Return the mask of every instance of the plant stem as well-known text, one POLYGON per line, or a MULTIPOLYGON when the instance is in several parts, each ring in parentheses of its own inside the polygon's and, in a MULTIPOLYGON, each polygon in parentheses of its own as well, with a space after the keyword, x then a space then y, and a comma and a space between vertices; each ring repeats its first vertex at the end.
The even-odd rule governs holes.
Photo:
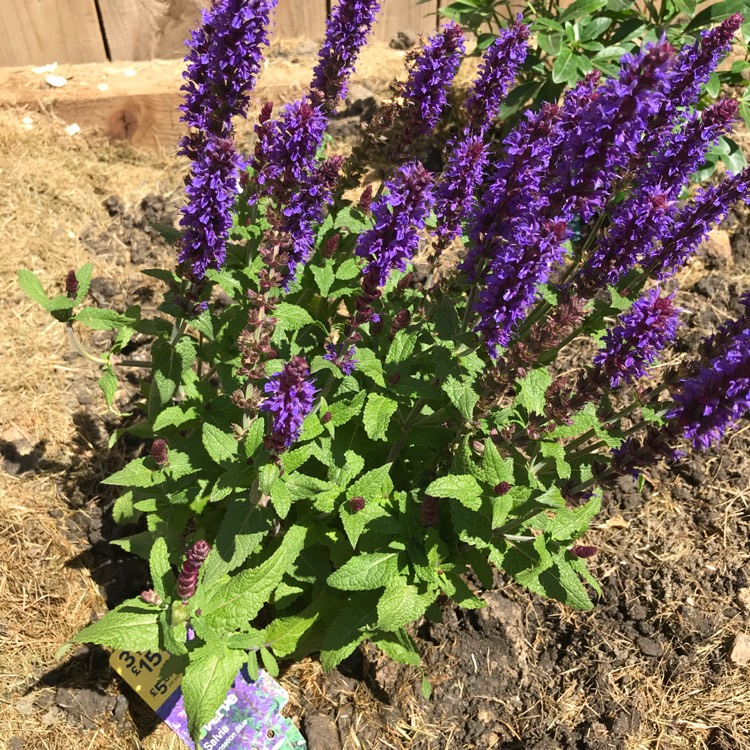
POLYGON ((76 337, 71 324, 69 322, 66 326, 66 331, 70 342, 76 352, 85 359, 96 364, 103 365, 109 364, 109 361, 105 359, 93 354, 83 347, 81 343, 76 337))

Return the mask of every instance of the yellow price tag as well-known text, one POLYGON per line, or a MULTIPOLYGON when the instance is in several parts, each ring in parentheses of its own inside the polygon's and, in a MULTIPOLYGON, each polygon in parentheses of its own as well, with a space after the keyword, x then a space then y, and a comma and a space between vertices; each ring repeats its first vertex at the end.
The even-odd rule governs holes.
POLYGON ((113 668, 155 712, 159 708, 181 683, 181 674, 173 674, 164 679, 160 678, 161 670, 172 656, 166 652, 138 652, 114 651, 110 658, 110 663, 113 668))

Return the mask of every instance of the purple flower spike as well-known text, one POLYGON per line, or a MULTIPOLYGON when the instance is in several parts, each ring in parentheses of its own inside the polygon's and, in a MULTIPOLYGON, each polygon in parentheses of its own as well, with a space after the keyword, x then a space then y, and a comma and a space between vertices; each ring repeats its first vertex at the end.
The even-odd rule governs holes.
POLYGON ((465 49, 463 32, 457 24, 451 22, 430 38, 415 61, 404 89, 403 96, 413 108, 407 130, 408 137, 412 139, 429 134, 433 131, 447 104, 447 93, 460 65, 465 49))
POLYGON ((325 40, 318 56, 318 63, 314 71, 311 88, 321 91, 324 96, 324 107, 329 115, 334 113, 340 100, 346 96, 348 78, 354 72, 356 59, 361 49, 365 45, 380 8, 380 0, 340 0, 328 18, 325 40))
POLYGON ((678 424, 695 448, 705 449, 718 442, 727 430, 733 427, 750 409, 750 324, 727 342, 715 356, 693 376, 681 382, 678 391, 672 396, 676 406, 666 415, 678 424))
POLYGON ((226 259, 226 241, 232 225, 231 213, 237 196, 238 173, 242 163, 232 140, 209 135, 203 142, 200 150, 196 155, 191 172, 186 181, 187 202, 183 209, 180 223, 184 230, 181 250, 177 261, 187 266, 197 281, 203 279, 208 269, 219 269, 226 259))
MULTIPOLYGON (((219 0, 202 13, 202 25, 193 32, 187 44, 189 51, 186 57, 187 69, 183 74, 186 80, 182 88, 185 93, 185 102, 181 105, 182 119, 190 128, 220 137, 227 137, 232 131, 231 118, 238 115, 245 116, 250 95, 262 66, 262 48, 268 44, 267 30, 270 15, 278 0, 219 0)), ((183 138, 183 150, 191 149, 190 136, 183 138)))
POLYGON ((587 106, 581 109, 566 136, 559 164, 560 168, 556 187, 551 197, 551 204, 566 214, 580 214, 586 223, 606 205, 613 185, 620 171, 628 166, 639 153, 641 139, 652 116, 657 112, 670 89, 670 71, 674 57, 672 48, 666 38, 653 45, 647 45, 640 53, 623 56, 619 77, 609 80, 597 89, 587 106))
POLYGON ((647 367, 655 363, 664 348, 674 340, 679 318, 679 311, 673 307, 673 295, 662 298, 655 287, 635 302, 631 309, 619 317, 618 324, 607 332, 604 342, 605 346, 594 358, 594 363, 608 380, 612 388, 616 388, 623 383, 631 384, 645 375, 647 367))
POLYGON ((226 256, 226 242, 231 224, 231 213, 238 190, 238 176, 242 163, 231 141, 233 116, 244 116, 262 63, 262 47, 268 44, 267 28, 271 11, 275 8, 277 0, 220 0, 203 13, 201 26, 194 31, 188 43, 186 82, 182 88, 185 94, 181 118, 193 131, 181 139, 179 152, 195 162, 187 181, 187 205, 183 208, 181 223, 185 230, 179 260, 196 281, 202 280, 209 268, 221 268, 226 256))
POLYGON ((266 440, 267 448, 272 452, 278 454, 289 448, 299 437, 304 419, 312 411, 316 389, 310 377, 310 368, 304 357, 296 356, 283 366, 282 370, 271 377, 264 387, 267 397, 260 408, 272 415, 272 434, 266 440))
POLYGON ((732 177, 727 178, 718 185, 712 185, 699 191, 695 199, 681 210, 670 223, 669 229, 661 235, 661 242, 659 246, 645 249, 641 264, 651 269, 653 273, 665 278, 681 268, 710 230, 712 224, 719 222, 725 217, 730 207, 741 200, 747 201, 750 188, 750 167, 732 177))
POLYGON ((523 319, 536 298, 537 287, 547 281, 552 267, 561 261, 565 253, 564 243, 569 235, 564 221, 542 222, 532 219, 517 222, 513 227, 511 239, 499 239, 494 249, 494 255, 485 278, 485 285, 479 295, 476 308, 481 318, 476 330, 482 334, 491 356, 499 357, 498 346, 506 347, 509 343, 514 329, 523 319))
POLYGON ((385 183, 386 192, 373 203, 372 212, 375 222, 374 227, 360 235, 356 249, 356 255, 369 261, 364 270, 365 276, 372 278, 378 286, 384 286, 393 270, 405 271, 407 263, 413 256, 419 245, 419 232, 423 229, 433 200, 431 175, 419 162, 411 162, 400 168, 394 177, 385 183))
POLYGON ((524 63, 528 50, 529 27, 523 23, 520 13, 513 25, 501 31, 498 37, 485 52, 479 68, 479 75, 474 84, 473 89, 465 103, 471 131, 484 136, 499 112, 503 101, 514 81, 518 70, 524 63))

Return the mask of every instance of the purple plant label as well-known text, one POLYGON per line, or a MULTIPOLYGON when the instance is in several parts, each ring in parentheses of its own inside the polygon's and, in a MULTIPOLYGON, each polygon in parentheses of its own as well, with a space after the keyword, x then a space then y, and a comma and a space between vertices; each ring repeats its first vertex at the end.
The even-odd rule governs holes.
MULTIPOLYGON (((288 694, 277 682, 261 669, 257 680, 252 681, 244 667, 238 674, 223 703, 212 720, 202 728, 199 750, 307 750, 306 742, 292 721, 282 715, 281 711, 288 701, 288 694)), ((175 732, 188 748, 195 750, 195 745, 190 737, 182 693, 180 675, 172 675, 164 680, 160 678, 161 669, 170 657, 166 652, 149 652, 145 655, 116 651, 109 661, 116 670, 156 712, 161 719, 175 732)))
MULTIPOLYGON (((276 681, 263 671, 259 671, 258 681, 252 681, 243 668, 238 675, 213 720, 204 726, 201 733, 200 750, 307 750, 306 741, 291 721, 282 715, 281 711, 288 701, 288 694, 276 681)), ((181 688, 178 687, 156 712, 188 747, 194 750, 195 746, 190 737, 181 688)))

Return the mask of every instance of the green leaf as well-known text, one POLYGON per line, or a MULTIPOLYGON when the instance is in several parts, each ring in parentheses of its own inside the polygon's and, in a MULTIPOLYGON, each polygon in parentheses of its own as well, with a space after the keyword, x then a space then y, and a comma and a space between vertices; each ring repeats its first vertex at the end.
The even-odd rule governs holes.
POLYGON ((483 466, 488 482, 493 487, 502 482, 507 482, 512 485, 515 481, 513 467, 513 461, 509 458, 503 458, 491 438, 487 438, 484 443, 483 466))
POLYGON ((683 33, 687 34, 696 29, 715 24, 725 19, 734 14, 745 10, 745 3, 741 0, 725 0, 722 2, 712 3, 697 14, 685 28, 683 33))
POLYGON ((581 41, 585 42, 595 39, 603 34, 613 24, 613 19, 605 16, 600 16, 592 19, 586 24, 581 34, 581 41))
POLYGON ((328 627, 321 647, 321 663, 325 671, 330 671, 344 659, 352 653, 365 637, 363 630, 373 626, 376 618, 376 609, 374 599, 370 593, 362 595, 355 595, 341 610, 328 627))
POLYGON ((473 421, 474 409, 479 399, 479 395, 469 383, 460 380, 450 375, 447 380, 441 386, 443 390, 448 396, 452 403, 458 410, 466 422, 473 421))
POLYGON ((568 479, 571 475, 571 467, 566 458, 566 451, 564 446, 559 443, 546 441, 541 444, 541 452, 544 457, 554 459, 557 476, 562 479, 568 479))
POLYGON ((368 229, 370 225, 365 219, 361 211, 356 206, 346 206, 339 211, 335 218, 334 229, 340 229, 344 228, 355 234, 359 234, 368 229))
POLYGON ((352 591, 359 591, 375 589, 386 586, 398 573, 398 552, 379 552, 377 553, 364 553, 351 558, 341 567, 328 577, 328 584, 334 588, 352 591))
POLYGON ((150 554, 149 562, 151 577, 154 589, 161 599, 169 601, 174 598, 175 586, 175 580, 169 557, 169 552, 166 540, 162 537, 158 537, 154 542, 150 554))
POLYGON ((110 365, 105 365, 102 370, 102 373, 98 381, 98 384, 104 395, 108 408, 114 409, 115 396, 118 386, 118 380, 113 367, 110 365))
POLYGON ((169 427, 181 428, 185 425, 199 418, 199 414, 195 407, 190 406, 186 408, 181 405, 174 405, 166 408, 158 414, 153 424, 153 430, 157 432, 169 427))
POLYGON ((145 488, 151 487, 159 483, 160 479, 157 473, 152 470, 145 465, 146 458, 140 458, 132 461, 122 469, 102 481, 102 484, 120 486, 125 486, 145 488))
POLYGON ((94 330, 111 330, 124 327, 132 327, 137 321, 136 317, 120 314, 112 310, 89 307, 85 307, 78 312, 74 319, 79 322, 94 330))
POLYGON ((309 324, 314 323, 314 321, 310 314, 302 307, 285 302, 280 302, 273 312, 273 316, 277 321, 277 325, 284 330, 289 331, 296 331, 309 324))
POLYGON ((560 13, 557 20, 561 23, 567 21, 571 21, 588 16, 592 15, 607 5, 607 0, 576 0, 560 13))
POLYGON ((244 454, 246 458, 252 458, 262 443, 265 431, 265 424, 263 418, 257 417, 252 423, 248 429, 244 443, 244 454))
POLYGON ((361 510, 357 511, 352 510, 349 502, 342 503, 339 508, 339 512, 345 532, 352 548, 356 548, 360 537, 364 531, 368 523, 379 518, 389 517, 389 513, 381 506, 374 502, 366 501, 365 507, 361 510))
POLYGON ((271 518, 269 513, 244 498, 233 498, 229 503, 218 530, 215 543, 203 567, 202 586, 210 586, 226 575, 242 565, 254 554, 260 550, 263 540, 271 530, 271 518))
POLYGON ((94 643, 116 649, 132 651, 159 651, 159 645, 158 608, 146 604, 139 599, 130 599, 107 613, 103 618, 80 631, 70 640, 75 643, 94 643))
POLYGON ((544 409, 546 401, 546 391, 552 382, 552 378, 545 368, 532 369, 522 380, 516 381, 519 385, 518 394, 516 399, 517 403, 525 408, 529 414, 544 415, 544 409))
POLYGON ((368 437, 373 440, 386 440, 386 433, 392 417, 398 409, 398 403, 387 397, 376 393, 370 393, 364 410, 363 421, 364 427, 368 437))
POLYGON ((166 341, 160 340, 155 341, 152 347, 153 374, 148 403, 148 418, 153 422, 162 409, 169 404, 181 380, 182 376, 192 365, 197 355, 194 344, 190 338, 184 337, 174 346, 170 346, 166 341))
POLYGON ((366 391, 360 390, 352 399, 337 401, 329 405, 329 410, 332 416, 331 423, 336 427, 342 426, 360 413, 365 403, 366 395, 366 391))
POLYGON ((440 498, 451 498, 459 500, 461 504, 470 509, 477 510, 481 507, 481 498, 482 490, 476 479, 471 475, 448 475, 437 479, 430 484, 424 492, 428 495, 440 498))
POLYGON ((275 510, 280 519, 283 520, 287 517, 292 505, 293 499, 286 483, 281 479, 277 479, 271 487, 270 496, 275 510))
POLYGON ((202 431, 202 441, 205 448, 209 455, 216 463, 221 464, 236 457, 238 450, 238 445, 236 440, 233 435, 224 432, 220 429, 209 423, 204 423, 202 431))
POLYGON ((556 57, 560 53, 562 46, 562 34, 551 32, 542 32, 537 34, 537 42, 539 46, 544 52, 553 57, 556 57))
POLYGON ((255 568, 243 571, 226 583, 213 588, 205 596, 205 601, 195 605, 203 610, 203 615, 213 627, 234 629, 255 618, 280 582, 303 548, 308 529, 299 526, 292 526, 286 533, 278 549, 266 560, 255 568))
POLYGON ((335 280, 335 275, 331 263, 327 263, 322 267, 313 265, 309 266, 316 284, 322 296, 326 298, 335 280))
POLYGON ((50 300, 37 276, 30 271, 23 269, 17 271, 17 278, 19 286, 24 293, 34 302, 41 306, 44 310, 49 310, 49 306, 50 300))
POLYGON ((272 677, 276 678, 279 674, 279 669, 277 661, 267 649, 261 647, 260 651, 261 659, 266 672, 272 677))
POLYGON ((355 350, 355 358, 357 361, 356 369, 371 379, 377 384, 382 387, 386 386, 384 378, 382 363, 370 349, 357 347, 355 350))
POLYGON ((217 711, 224 701, 240 669, 245 661, 245 657, 242 651, 227 648, 224 644, 212 642, 198 648, 192 653, 181 684, 185 708, 188 717, 190 736, 199 745, 202 728, 215 717, 217 711))
POLYGON ((564 47, 554 62, 552 72, 552 79, 555 84, 574 82, 577 78, 577 72, 575 55, 573 51, 570 47, 564 47))
POLYGON ((397 364, 407 360, 412 354, 415 348, 419 334, 405 330, 400 330, 396 335, 391 343, 386 359, 386 364, 397 364))
POLYGON ((404 579, 399 578, 389 583, 378 602, 377 609, 378 616, 377 627, 385 631, 396 631, 404 626, 413 622, 423 615, 430 602, 427 598, 420 595, 416 587, 408 584, 404 579))
POLYGON ((290 655, 296 650, 302 638, 310 631, 321 616, 321 600, 320 598, 299 614, 288 617, 278 618, 271 622, 266 631, 266 642, 273 650, 276 655, 282 658, 290 655))
POLYGON ((412 640, 406 631, 402 628, 392 632, 386 632, 373 639, 373 643, 391 659, 399 663, 414 666, 420 666, 421 662, 421 658, 412 640))

